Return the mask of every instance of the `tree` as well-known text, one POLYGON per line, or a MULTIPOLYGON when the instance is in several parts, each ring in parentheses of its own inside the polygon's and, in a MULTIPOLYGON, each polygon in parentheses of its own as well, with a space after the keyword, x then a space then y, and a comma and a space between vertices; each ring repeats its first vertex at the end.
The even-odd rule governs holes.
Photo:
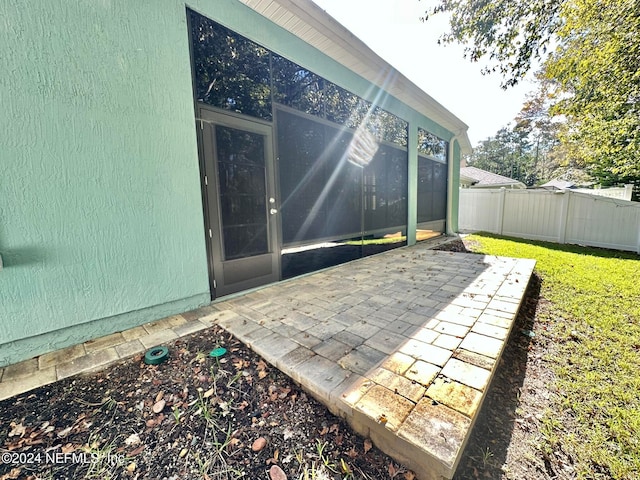
POLYGON ((554 98, 550 114, 564 118, 564 123, 558 135, 564 153, 574 156, 569 161, 581 165, 601 184, 635 183, 640 186, 640 0, 458 0, 440 0, 429 14, 450 13, 450 32, 442 36, 442 41, 468 44, 466 54, 473 62, 487 56, 495 64, 484 71, 500 71, 503 76, 503 87, 515 85, 531 68, 535 59, 543 63, 542 73, 553 88, 548 92, 554 98))
POLYGON ((494 63, 483 72, 499 71, 504 77, 503 88, 517 84, 530 69, 534 60, 542 58, 546 53, 561 22, 559 12, 563 0, 440 0, 437 5, 422 19, 427 21, 430 15, 446 13, 450 14, 450 32, 441 36, 441 42, 446 43, 458 42, 465 45, 465 56, 475 62, 486 56, 494 63))
POLYGON ((640 0, 609 0, 597 2, 574 0, 562 8, 562 16, 565 20, 563 25, 557 32, 560 45, 546 63, 546 75, 557 83, 561 94, 553 108, 555 113, 564 115, 567 119, 567 128, 562 141, 572 144, 588 171, 605 186, 621 183, 627 183, 640 180, 640 0))
POLYGON ((516 117, 514 130, 521 131, 528 139, 532 147, 532 157, 533 167, 536 182, 543 183, 564 174, 563 167, 568 167, 569 159, 563 149, 559 148, 559 135, 563 124, 551 114, 551 101, 550 92, 553 88, 552 83, 539 73, 536 77, 538 84, 538 88, 533 94, 529 94, 520 112, 516 117))
POLYGON ((489 137, 476 146, 468 160, 469 165, 473 166, 523 182, 528 186, 533 186, 537 180, 531 143, 528 138, 528 132, 520 129, 505 127, 498 131, 494 137, 489 137))

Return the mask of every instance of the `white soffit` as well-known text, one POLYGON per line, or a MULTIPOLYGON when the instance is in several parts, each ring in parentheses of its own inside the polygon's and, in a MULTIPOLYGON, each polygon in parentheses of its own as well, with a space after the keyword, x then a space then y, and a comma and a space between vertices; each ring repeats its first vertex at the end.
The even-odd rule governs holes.
POLYGON ((310 0, 238 0, 338 62, 348 68, 454 133, 459 140, 463 153, 471 153, 471 145, 467 134, 468 126, 443 106, 395 69, 332 17, 310 0))

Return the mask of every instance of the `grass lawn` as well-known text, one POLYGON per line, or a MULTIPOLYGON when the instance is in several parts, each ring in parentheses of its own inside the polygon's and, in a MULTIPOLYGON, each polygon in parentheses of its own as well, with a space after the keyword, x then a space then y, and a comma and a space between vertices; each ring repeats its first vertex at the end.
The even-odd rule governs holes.
POLYGON ((551 360, 557 384, 551 387, 559 394, 550 403, 542 422, 542 438, 540 448, 548 455, 561 450, 572 458, 579 479, 640 479, 640 256, 636 254, 589 248, 499 237, 477 233, 467 238, 476 252, 501 256, 537 259, 536 271, 542 279, 541 296, 552 303, 547 318, 535 319, 546 323, 547 329, 543 331, 557 347, 551 360))

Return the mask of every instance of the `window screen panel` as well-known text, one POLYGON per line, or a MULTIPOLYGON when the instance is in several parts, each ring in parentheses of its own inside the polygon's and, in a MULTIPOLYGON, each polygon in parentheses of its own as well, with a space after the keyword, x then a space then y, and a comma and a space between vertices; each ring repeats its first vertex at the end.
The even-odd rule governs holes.
POLYGON ((324 86, 325 80, 321 77, 306 69, 278 55, 273 54, 272 59, 273 73, 274 101, 306 113, 316 116, 324 117, 324 86))
POLYGON ((365 223, 364 227, 365 233, 377 230, 398 227, 406 225, 407 205, 407 179, 408 175, 407 164, 407 152, 387 145, 380 145, 378 151, 369 165, 364 168, 364 215, 365 223))
POLYGON ((190 18, 192 47, 194 67, 194 81, 197 99, 202 102, 220 108, 268 120, 272 118, 271 101, 270 52, 261 46, 211 20, 189 10, 190 18))
POLYGON ((325 171, 326 184, 323 193, 323 214, 325 218, 324 233, 326 237, 349 237, 359 235, 361 231, 361 185, 362 169, 348 160, 349 147, 353 137, 352 133, 335 127, 325 126, 325 151, 323 155, 323 167, 325 171))
POLYGON ((447 165, 443 163, 434 162, 434 191, 433 195, 434 211, 435 220, 441 220, 446 218, 447 192, 447 165))
POLYGON ((326 181, 324 169, 321 162, 324 149, 324 126, 309 119, 288 112, 278 111, 277 118, 278 167, 281 199, 281 213, 283 240, 285 244, 305 241, 314 238, 319 238, 323 229, 323 224, 321 195, 326 181))

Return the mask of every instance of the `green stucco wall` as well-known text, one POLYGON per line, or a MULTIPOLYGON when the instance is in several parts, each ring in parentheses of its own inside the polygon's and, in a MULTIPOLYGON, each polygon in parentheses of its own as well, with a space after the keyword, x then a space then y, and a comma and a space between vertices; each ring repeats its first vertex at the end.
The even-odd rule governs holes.
MULTIPOLYGON (((372 87, 367 81, 305 44, 235 0, 195 0, 187 4, 176 0, 70 0, 66 1, 6 0, 0 3, 0 207, 0 254, 5 262, 0 274, 0 366, 208 303, 209 294, 185 7, 192 8, 385 108, 410 122, 413 139, 419 126, 449 140, 454 135, 406 105, 372 87)), ((409 203, 415 203, 417 150, 410 147, 409 203)), ((415 230, 416 208, 409 208, 409 226, 415 230)))
POLYGON ((136 324, 206 303, 209 297, 186 24, 184 4, 151 0, 79 1, 6 0, 0 3, 0 166, 0 251, 5 263, 0 275, 0 366, 54 348, 136 324))
POLYGON ((457 233, 459 229, 458 223, 459 213, 459 201, 460 193, 459 189, 460 181, 460 168, 462 152, 458 140, 453 140, 453 157, 451 160, 451 179, 449 183, 450 193, 450 198, 449 203, 450 213, 449 224, 447 229, 449 234, 457 233))

